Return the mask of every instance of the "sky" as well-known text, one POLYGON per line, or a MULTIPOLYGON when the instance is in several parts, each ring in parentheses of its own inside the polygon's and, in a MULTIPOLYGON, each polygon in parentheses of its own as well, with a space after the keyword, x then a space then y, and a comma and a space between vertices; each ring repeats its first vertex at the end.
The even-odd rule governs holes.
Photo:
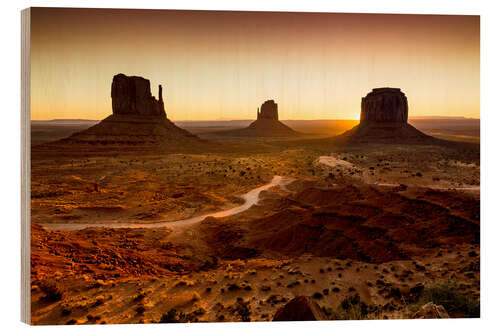
POLYGON ((152 94, 158 98, 158 84, 162 84, 167 117, 174 121, 187 120, 255 119, 257 109, 266 99, 274 99, 278 104, 280 119, 359 119, 361 98, 376 87, 398 87, 407 95, 409 106, 409 116, 458 116, 480 118, 480 16, 260 12, 80 9, 58 8, 33 8, 31 16, 31 118, 35 120, 58 119, 102 119, 111 114, 111 83, 114 75, 120 73, 145 77, 151 81, 152 94))

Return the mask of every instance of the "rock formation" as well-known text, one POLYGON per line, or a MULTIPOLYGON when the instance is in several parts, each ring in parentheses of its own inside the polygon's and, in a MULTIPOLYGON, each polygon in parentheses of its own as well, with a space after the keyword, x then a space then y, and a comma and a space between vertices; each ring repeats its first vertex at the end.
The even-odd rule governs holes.
POLYGON ((418 311, 413 317, 413 319, 431 319, 450 318, 447 312, 443 306, 441 305, 437 305, 431 302, 429 302, 422 306, 418 311))
POLYGON ((405 94, 398 88, 375 88, 362 99, 361 104, 361 108, 360 123, 362 124, 374 122, 377 123, 385 122, 394 123, 407 123, 408 117, 408 103, 405 94))
POLYGON ((84 143, 93 145, 100 144, 152 145, 160 145, 172 143, 189 145, 191 143, 201 141, 198 137, 172 123, 166 116, 162 94, 162 86, 159 84, 158 99, 151 95, 150 81, 144 78, 136 76, 127 76, 123 74, 118 74, 113 77, 111 86, 112 114, 97 124, 83 131, 74 134, 68 138, 62 140, 63 142, 84 143))
POLYGON ((162 86, 159 84, 159 96, 157 101, 151 94, 150 81, 141 77, 135 76, 131 76, 129 77, 123 74, 118 74, 113 77, 111 90, 112 106, 113 114, 120 115, 134 115, 157 116, 162 116, 166 117, 162 95, 162 86))
POLYGON ((257 111, 257 119, 263 119, 278 120, 278 105, 273 101, 275 100, 267 100, 261 105, 260 112, 258 108, 257 111))
POLYGON ((432 140, 433 138, 421 132, 412 126, 408 124, 408 102, 404 93, 398 88, 376 88, 362 98, 361 103, 360 124, 340 136, 351 141, 370 142, 381 142, 379 141, 398 143, 402 142, 415 141, 415 142, 432 140))
POLYGON ((278 120, 278 104, 273 100, 266 100, 257 111, 257 119, 245 128, 233 130, 217 132, 218 135, 223 135, 241 137, 282 137, 299 136, 300 134, 278 120))
POLYGON ((326 320, 328 319, 321 308, 319 306, 311 297, 299 296, 294 298, 276 312, 273 318, 273 321, 309 321, 326 320))

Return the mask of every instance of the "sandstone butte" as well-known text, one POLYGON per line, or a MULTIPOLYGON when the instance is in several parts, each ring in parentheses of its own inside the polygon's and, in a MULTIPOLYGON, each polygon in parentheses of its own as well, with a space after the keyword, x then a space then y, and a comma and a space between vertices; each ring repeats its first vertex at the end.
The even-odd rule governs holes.
POLYGON ((222 135, 242 137, 288 137, 299 136, 302 134, 279 121, 278 110, 278 104, 273 100, 266 100, 257 111, 257 119, 245 128, 219 132, 216 134, 222 135))
POLYGON ((60 141, 64 143, 81 143, 93 145, 107 145, 111 144, 126 145, 156 145, 189 144, 202 141, 196 136, 185 130, 178 127, 167 118, 162 94, 163 90, 160 84, 158 88, 158 100, 151 93, 150 80, 137 76, 128 76, 124 74, 118 74, 113 77, 111 86, 112 114, 97 124, 60 141))
POLYGON ((395 143, 418 142, 433 140, 435 139, 421 132, 408 123, 408 113, 409 115, 408 101, 406 95, 398 88, 383 87, 374 89, 361 99, 361 103, 360 124, 340 135, 340 137, 350 141, 363 142, 388 142, 395 143))

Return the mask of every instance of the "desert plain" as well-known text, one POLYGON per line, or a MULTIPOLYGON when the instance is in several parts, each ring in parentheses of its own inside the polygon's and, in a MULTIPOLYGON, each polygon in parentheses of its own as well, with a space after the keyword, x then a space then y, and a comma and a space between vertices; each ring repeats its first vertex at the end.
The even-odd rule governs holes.
POLYGON ((31 320, 33 324, 78 324, 243 321, 270 321, 280 309, 296 296, 309 296, 320 307, 324 319, 374 319, 413 318, 423 304, 430 302, 443 306, 451 317, 479 317, 480 283, 480 215, 480 172, 479 121, 468 119, 410 119, 410 123, 425 133, 441 139, 432 143, 347 143, 334 136, 352 127, 354 121, 294 121, 288 125, 305 135, 288 138, 277 137, 257 138, 223 136, 216 132, 244 126, 227 122, 185 122, 178 125, 201 138, 198 144, 148 147, 138 145, 86 144, 60 146, 48 144, 90 126, 96 122, 33 122, 31 162, 31 320))

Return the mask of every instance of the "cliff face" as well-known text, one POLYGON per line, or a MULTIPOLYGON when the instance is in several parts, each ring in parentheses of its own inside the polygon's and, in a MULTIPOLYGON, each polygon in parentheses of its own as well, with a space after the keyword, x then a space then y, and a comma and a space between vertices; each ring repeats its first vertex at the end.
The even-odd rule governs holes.
POLYGON ((162 86, 159 84, 159 93, 158 100, 151 94, 150 81, 141 77, 135 76, 127 76, 123 74, 118 74, 113 77, 111 89, 112 107, 113 115, 133 115, 156 116, 161 116, 166 117, 162 95, 162 86))
POLYGON ((361 105, 360 124, 345 132, 340 137, 349 141, 360 142, 368 142, 372 143, 379 142, 393 143, 416 142, 431 142, 435 139, 421 132, 407 123, 408 119, 408 102, 404 93, 398 88, 385 88, 376 88, 361 99, 361 105))
POLYGON ((260 112, 258 109, 257 118, 258 119, 263 119, 278 120, 278 107, 277 103, 274 102, 274 100, 267 100, 261 105, 260 112))
POLYGON ((397 123, 406 124, 408 119, 408 103, 405 94, 398 88, 375 88, 362 99, 361 104, 360 124, 362 125, 368 123, 397 123))

